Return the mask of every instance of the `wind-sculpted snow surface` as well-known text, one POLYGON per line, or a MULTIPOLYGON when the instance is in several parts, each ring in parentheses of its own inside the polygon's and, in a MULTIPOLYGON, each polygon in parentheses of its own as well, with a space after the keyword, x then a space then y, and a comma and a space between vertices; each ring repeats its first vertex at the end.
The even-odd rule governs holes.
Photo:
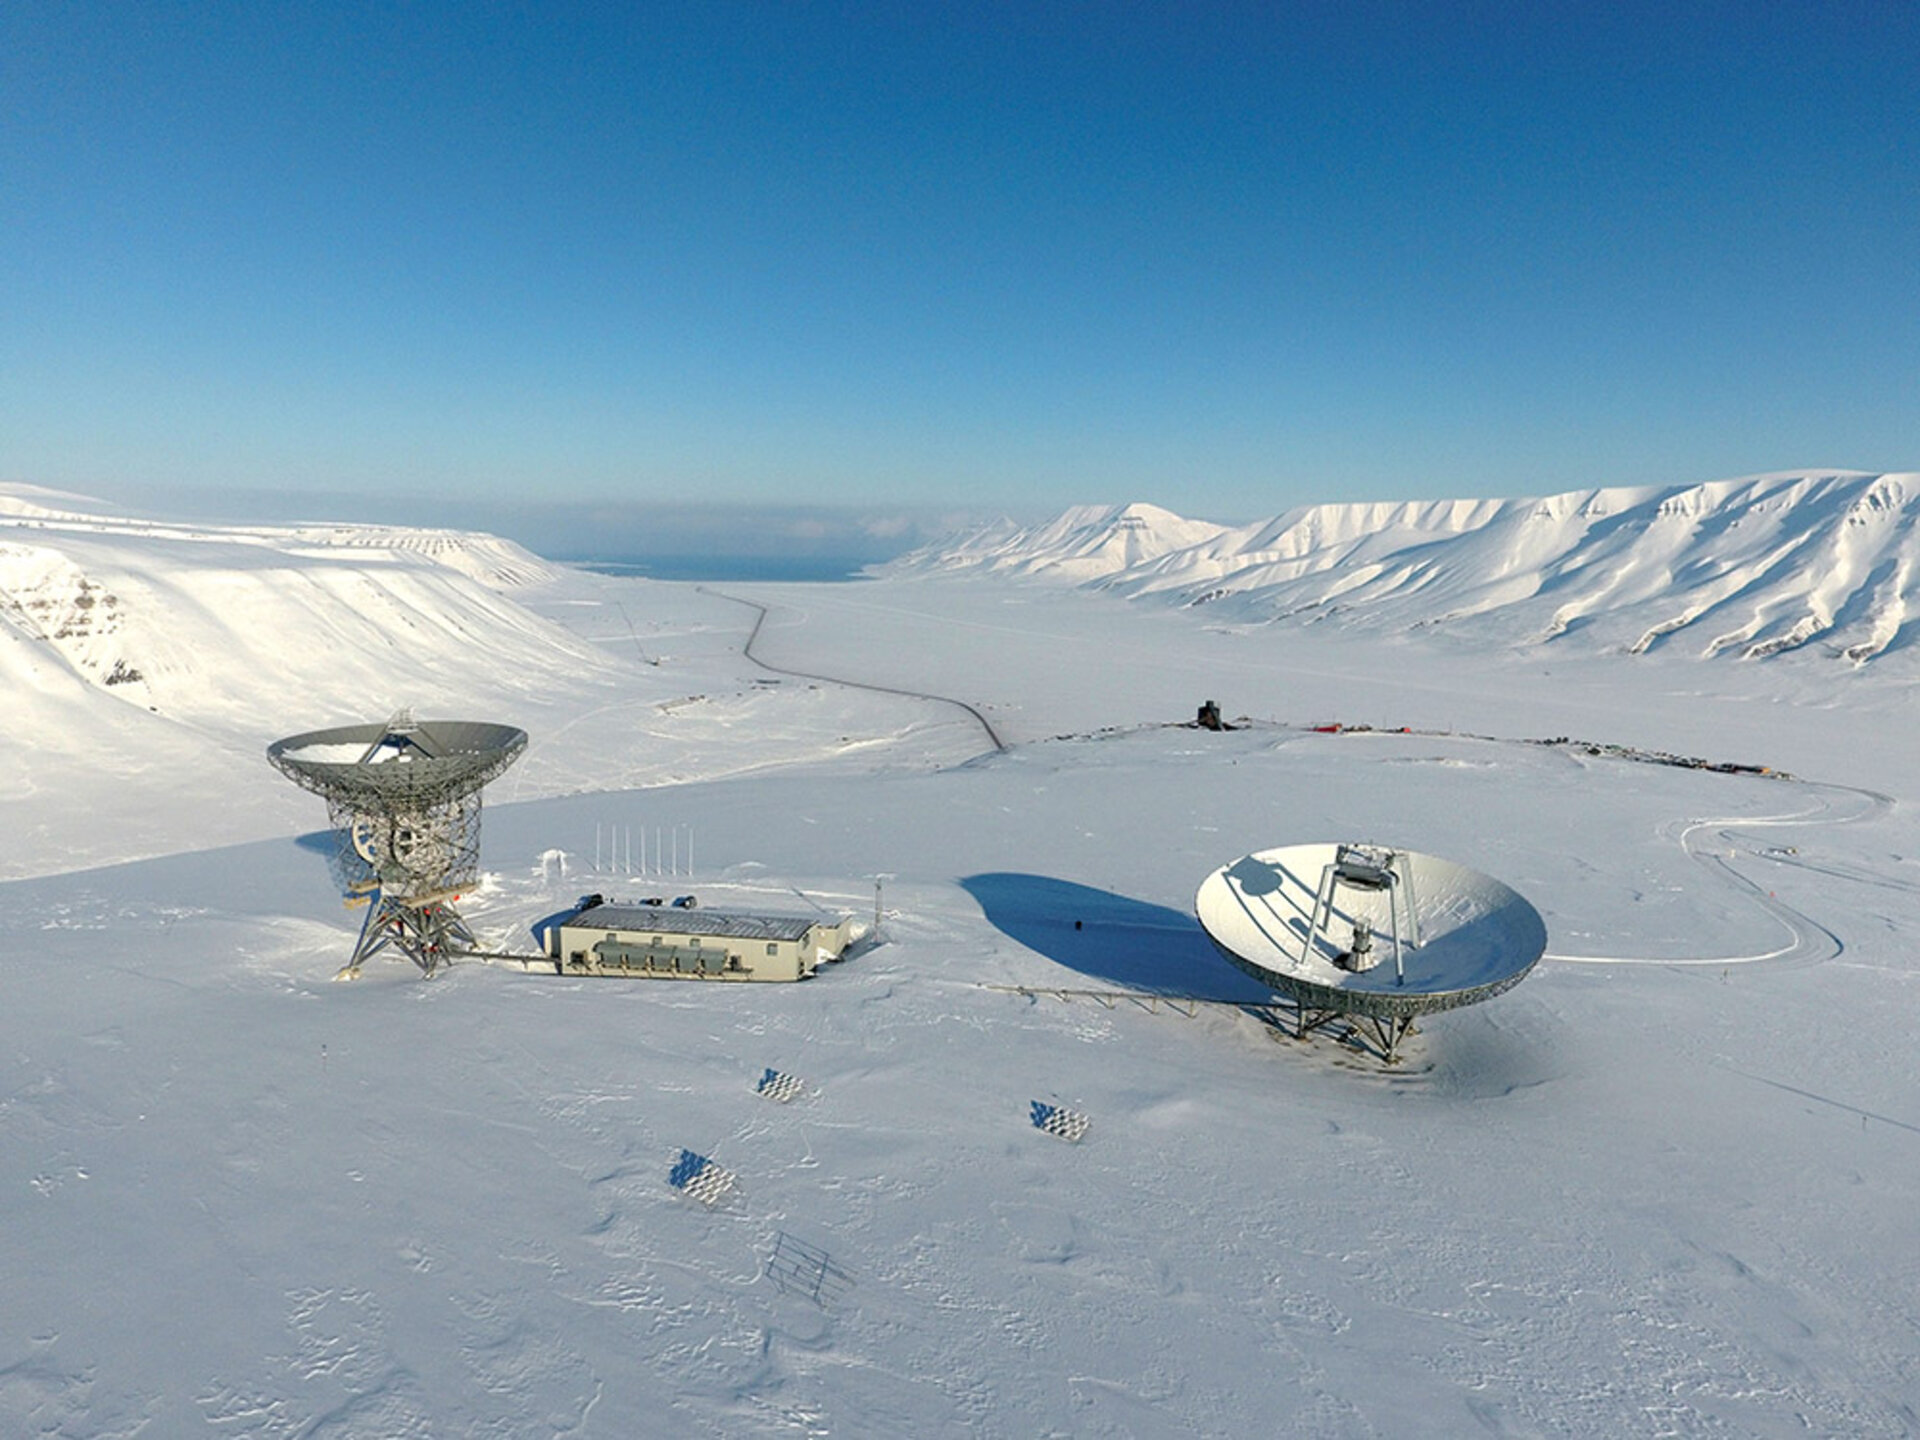
POLYGON ((896 562, 894 573, 989 573, 1052 578, 1194 608, 1217 624, 1318 623, 1380 631, 1430 631, 1513 647, 1553 643, 1635 654, 1661 649, 1704 657, 1762 658, 1795 650, 1861 664, 1913 648, 1920 601, 1920 475, 1790 472, 1670 489, 1597 489, 1538 498, 1322 505, 1296 509, 1259 524, 1232 528, 1190 522, 1143 505, 1116 511, 1072 510, 1046 525, 1023 529, 1003 525, 896 562))
POLYGON ((1767 820, 1783 807, 1783 784, 1485 741, 1157 728, 1036 744, 938 773, 761 776, 671 791, 498 806, 470 919, 490 945, 525 948, 527 924, 585 888, 632 895, 655 881, 587 867, 602 818, 699 817, 706 901, 863 910, 869 873, 888 870, 886 941, 803 985, 751 987, 573 979, 460 962, 430 984, 381 966, 350 987, 326 980, 353 935, 316 852, 284 840, 6 886, 0 928, 9 1002, 0 1015, 0 1169, 14 1184, 0 1241, 0 1433, 375 1437, 457 1435, 968 1436, 1903 1435, 1914 1428, 1911 1197, 1920 1179, 1920 1120, 1899 1064, 1919 914, 1910 877, 1875 851, 1908 835, 1887 817, 1771 829, 1788 860, 1750 852, 1728 863, 1850 930, 1847 965, 1549 966, 1506 997, 1427 1021, 1391 1072, 1331 1042, 1296 1044, 1245 1013, 1051 999, 1046 989, 1137 985, 1232 999, 1247 982, 1211 951, 1180 894, 1241 836, 1351 822, 1463 846, 1541 903, 1553 928, 1602 953, 1691 955, 1770 945, 1773 922, 1720 883, 1689 890, 1699 866, 1649 819, 1697 812, 1767 820), (775 1259, 794 1241, 842 1278, 817 1296, 783 1281, 775 1259), (689 1149, 733 1180, 710 1208, 674 1184, 689 1149), (1091 1121, 1077 1145, 1034 1127, 1035 1104, 1091 1121), (806 1093, 777 1106, 755 1092, 770 1070, 806 1077, 806 1093), (539 862, 556 845, 581 868, 559 877, 539 862), (1576 814, 1582 850, 1556 842, 1576 814))

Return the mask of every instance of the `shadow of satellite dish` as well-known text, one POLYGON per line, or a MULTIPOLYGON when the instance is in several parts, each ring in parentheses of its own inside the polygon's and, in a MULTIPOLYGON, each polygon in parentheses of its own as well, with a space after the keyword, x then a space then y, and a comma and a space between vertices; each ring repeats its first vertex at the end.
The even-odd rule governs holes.
POLYGON ((1282 888, 1283 880, 1281 873, 1272 866, 1253 856, 1249 855, 1238 860, 1227 872, 1237 883, 1242 892, 1251 896, 1260 896, 1274 893, 1282 888))
POLYGON ((995 872, 964 877, 959 884, 981 907, 987 919, 1002 934, 1059 965, 1103 986, 1241 1004, 1267 1004, 1273 992, 1226 962, 1192 915, 1069 881, 1030 874, 995 872))

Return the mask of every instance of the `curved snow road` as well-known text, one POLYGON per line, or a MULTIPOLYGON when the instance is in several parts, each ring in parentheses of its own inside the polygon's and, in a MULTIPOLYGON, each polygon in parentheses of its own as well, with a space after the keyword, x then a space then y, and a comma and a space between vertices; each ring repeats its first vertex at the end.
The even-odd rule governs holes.
POLYGON ((1666 830, 1691 859, 1723 882, 1746 894, 1755 905, 1774 919, 1785 933, 1785 942, 1771 949, 1750 954, 1667 958, 1545 954, 1542 960, 1584 964, 1680 966, 1727 966, 1771 961, 1810 963, 1831 960, 1844 952, 1845 942, 1828 928, 1780 900, 1769 890, 1734 866, 1733 852, 1775 863, 1790 862, 1804 869, 1907 890, 1920 888, 1898 879, 1843 872, 1797 860, 1793 851, 1764 846, 1742 832, 1778 827, 1851 824, 1883 814, 1892 806, 1891 796, 1832 783, 1793 781, 1815 794, 1815 804, 1807 809, 1774 816, 1703 818, 1671 822, 1666 830))
POLYGON ((778 675, 952 706, 962 710, 981 727, 995 752, 1004 752, 1008 748, 985 715, 973 705, 953 697, 785 668, 766 661, 755 654, 755 646, 770 612, 769 607, 754 601, 701 586, 700 591, 751 608, 757 612, 755 621, 743 648, 743 656, 757 667, 778 675))

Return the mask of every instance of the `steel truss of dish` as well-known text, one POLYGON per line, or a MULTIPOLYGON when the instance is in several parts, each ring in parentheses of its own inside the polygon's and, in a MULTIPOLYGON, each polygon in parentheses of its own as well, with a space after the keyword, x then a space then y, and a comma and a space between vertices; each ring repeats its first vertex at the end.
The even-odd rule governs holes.
POLYGON ((1395 996, 1378 993, 1363 994, 1314 984, 1248 963, 1215 940, 1215 948, 1238 969, 1272 988, 1285 1003, 1272 1009, 1285 1012, 1295 1039, 1306 1039, 1316 1031, 1336 1021, 1350 1021, 1361 1034, 1373 1040, 1384 1063, 1397 1064, 1401 1043, 1417 1031, 1416 1017, 1474 1004, 1494 997, 1517 985, 1533 967, 1498 981, 1441 995, 1395 996))
POLYGON ((365 724, 308 732, 277 741, 267 749, 269 761, 290 780, 325 799, 337 847, 329 863, 349 903, 368 906, 355 949, 339 978, 355 977, 366 960, 394 949, 431 976, 451 955, 476 949, 474 937, 452 904, 478 879, 481 789, 518 759, 528 739, 517 727, 477 722, 416 721, 404 710, 384 724, 365 724))

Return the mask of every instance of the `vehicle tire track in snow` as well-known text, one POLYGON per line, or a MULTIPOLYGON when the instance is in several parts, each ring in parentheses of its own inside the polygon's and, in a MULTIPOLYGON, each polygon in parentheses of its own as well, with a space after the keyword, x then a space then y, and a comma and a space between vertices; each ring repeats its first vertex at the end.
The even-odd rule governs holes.
POLYGON ((754 609, 757 615, 742 652, 744 657, 758 667, 778 675, 958 707, 979 724, 996 752, 1005 752, 1008 748, 986 716, 972 704, 949 696, 846 679, 840 677, 789 669, 769 663, 753 652, 770 611, 768 607, 754 601, 701 587, 700 591, 754 609))
POLYGON ((1864 802, 1852 813, 1836 815, 1834 800, 1818 794, 1812 808, 1774 816, 1702 818, 1680 822, 1675 839, 1689 858, 1746 895, 1788 932, 1788 942, 1771 950, 1753 954, 1672 958, 1544 954, 1542 960, 1582 964, 1684 966, 1727 966, 1777 960, 1813 963, 1832 959, 1844 952, 1845 942, 1830 929, 1778 899, 1776 895, 1734 867, 1730 851, 1739 847, 1739 832, 1772 827, 1857 823, 1884 813, 1892 806, 1891 796, 1837 784, 1801 781, 1809 790, 1829 792, 1864 802), (1707 831, 1720 845, 1712 850, 1702 849, 1695 837, 1707 831))
POLYGON ((1864 1121, 1870 1120, 1920 1134, 1920 1126, 1825 1095, 1735 1067, 1717 1059, 1711 1063, 1717 1068, 1770 1087, 1858 1116, 1864 1121))
MULTIPOLYGON (((1836 783, 1789 779, 1783 781, 1816 793, 1813 807, 1777 815, 1752 817, 1714 817, 1672 821, 1665 828, 1688 857, 1736 889, 1781 925, 1789 937, 1787 943, 1757 954, 1683 957, 1577 955, 1547 952, 1540 959, 1569 964, 1698 967, 1743 965, 1771 961, 1814 963, 1834 959, 1845 951, 1845 943, 1835 932, 1778 899, 1774 893, 1733 867, 1729 851, 1739 847, 1738 832, 1756 829, 1856 823, 1882 815, 1892 808, 1893 798, 1880 792, 1836 783), (1857 806, 1851 813, 1835 814, 1836 804, 1829 796, 1844 796, 1857 806), (1708 831, 1720 842, 1717 849, 1703 849, 1696 837, 1708 831)), ((1904 880, 1831 870, 1751 847, 1745 852, 1754 857, 1793 863, 1797 868, 1902 890, 1920 890, 1904 880)), ((1531 746, 1537 743, 1494 736, 1449 734, 1447 738, 1480 741, 1499 746, 1531 746)), ((1385 729, 1346 732, 1371 735, 1438 734, 1442 732, 1385 729)))

